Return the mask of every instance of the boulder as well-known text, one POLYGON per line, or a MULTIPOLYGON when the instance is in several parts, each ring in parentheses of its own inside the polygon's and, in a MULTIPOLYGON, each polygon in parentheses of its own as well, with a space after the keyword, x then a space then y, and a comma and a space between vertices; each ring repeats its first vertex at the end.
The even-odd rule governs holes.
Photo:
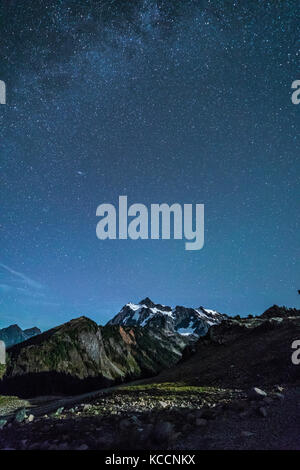
POLYGON ((20 423, 24 421, 26 417, 26 409, 24 408, 20 410, 19 410, 15 416, 15 421, 20 423))
POLYGON ((165 421, 166 422, 163 421, 158 423, 154 426, 153 433, 153 438, 156 443, 167 442, 171 441, 173 437, 174 431, 174 427, 172 423, 165 421))
POLYGON ((196 426, 206 426, 207 424, 207 420, 203 418, 197 418, 196 421, 196 426))
POLYGON ((253 387, 250 391, 249 393, 249 397, 250 399, 259 400, 264 398, 267 397, 267 393, 261 389, 257 387, 253 387))

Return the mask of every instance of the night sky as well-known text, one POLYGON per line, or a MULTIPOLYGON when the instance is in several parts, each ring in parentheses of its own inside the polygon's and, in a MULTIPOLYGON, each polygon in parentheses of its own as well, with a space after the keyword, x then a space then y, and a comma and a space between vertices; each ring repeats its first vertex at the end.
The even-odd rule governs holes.
POLYGON ((157 0, 135 1, 7 0, 1 2, 0 77, 7 85, 7 104, 0 107, 0 328, 16 322, 23 327, 38 326, 45 329, 83 314, 103 324, 125 304, 148 296, 154 301, 168 305, 203 306, 231 314, 259 314, 275 303, 299 308, 299 176, 300 172, 299 151, 300 106, 291 103, 291 83, 299 77, 299 1, 209 1, 157 0), (184 251, 184 240, 98 240, 96 236, 96 207, 103 202, 117 205, 119 195, 128 195, 128 203, 201 203, 205 204, 205 245, 201 251, 184 251))

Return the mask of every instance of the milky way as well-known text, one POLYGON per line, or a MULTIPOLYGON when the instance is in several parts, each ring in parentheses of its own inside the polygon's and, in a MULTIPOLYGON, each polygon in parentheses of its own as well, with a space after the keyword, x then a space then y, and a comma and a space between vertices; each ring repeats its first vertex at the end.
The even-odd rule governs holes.
POLYGON ((0 105, 0 238, 0 326, 18 322, 23 327, 35 325, 45 328, 84 314, 103 324, 125 303, 149 296, 155 301, 169 305, 203 306, 234 314, 260 313, 273 303, 299 306, 299 125, 300 107, 291 103, 291 83, 299 77, 299 26, 297 1, 106 1, 11 0, 1 4, 1 79, 7 83, 7 105, 0 105), (200 252, 185 252, 179 240, 117 240, 99 241, 96 237, 96 207, 105 202, 117 204, 119 195, 127 195, 129 203, 205 203, 205 246, 200 252))

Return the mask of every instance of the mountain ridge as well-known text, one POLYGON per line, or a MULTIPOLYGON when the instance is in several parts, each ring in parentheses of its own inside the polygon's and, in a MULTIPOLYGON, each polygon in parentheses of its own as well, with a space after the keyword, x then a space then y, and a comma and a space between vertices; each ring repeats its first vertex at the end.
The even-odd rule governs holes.
POLYGON ((112 318, 107 324, 114 325, 114 324, 132 326, 137 326, 159 328, 170 334, 175 333, 197 337, 205 335, 211 326, 219 323, 228 317, 227 315, 201 306, 198 308, 190 308, 176 305, 174 308, 153 302, 148 296, 137 304, 130 302, 123 306, 119 313, 112 318))
POLYGON ((179 361, 183 350, 187 344, 185 338, 178 334, 166 336, 163 332, 154 331, 150 328, 130 327, 119 325, 112 325, 100 326, 89 318, 83 316, 65 323, 34 337, 10 347, 7 352, 7 360, 6 371, 0 386, 0 391, 4 393, 17 393, 23 396, 29 396, 53 393, 65 393, 72 394, 92 390, 112 384, 153 375, 179 361))
MULTIPOLYGON (((173 377, 172 369, 182 377, 186 376, 189 369, 189 361, 194 365, 194 357, 198 357, 195 365, 191 369, 191 374, 203 377, 212 375, 213 382, 219 373, 223 380, 231 370, 231 364, 241 356, 242 369, 249 368, 244 353, 238 353, 237 344, 247 345, 247 350, 254 349, 248 353, 254 355, 258 345, 252 342, 252 338, 264 338, 268 341, 278 341, 274 331, 281 331, 290 338, 294 335, 293 328, 299 325, 300 310, 283 307, 273 306, 260 316, 247 318, 229 317, 204 308, 192 309, 178 306, 174 308, 154 303, 148 297, 137 304, 126 304, 120 313, 104 326, 99 325, 89 318, 82 316, 46 331, 8 348, 6 370, 0 385, 0 392, 29 396, 58 393, 74 394, 140 378, 158 375, 173 377), (223 351, 228 351, 230 363, 225 363, 222 357, 223 351), (182 333, 191 324, 191 331, 182 333), (212 325, 211 318, 216 319, 212 325), (217 362, 217 357, 222 367, 217 362)), ((287 356, 290 352, 290 345, 286 345, 287 356)), ((261 355, 254 360, 261 361, 261 355)), ((276 366, 276 354, 273 362, 276 366)), ((288 362, 285 355, 285 367, 288 362)))
POLYGON ((0 329, 0 340, 4 341, 7 348, 27 340, 32 337, 40 334, 41 332, 40 328, 34 327, 23 330, 16 324, 12 324, 5 328, 0 329))

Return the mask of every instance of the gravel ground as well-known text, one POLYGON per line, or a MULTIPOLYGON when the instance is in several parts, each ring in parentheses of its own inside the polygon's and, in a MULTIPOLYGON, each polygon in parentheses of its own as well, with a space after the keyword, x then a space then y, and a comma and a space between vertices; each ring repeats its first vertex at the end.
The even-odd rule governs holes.
POLYGON ((193 449, 202 449, 255 450, 300 450, 300 388, 285 391, 283 398, 274 400, 271 404, 249 404, 249 408, 239 413, 230 412, 213 421, 209 422, 205 430, 204 434, 198 428, 194 433, 187 437, 180 448, 193 449), (260 411, 260 405, 266 410, 266 416, 263 416, 260 411))
POLYGON ((189 391, 171 393, 165 390, 139 390, 127 388, 113 391, 109 394, 66 408, 61 407, 54 412, 41 416, 34 416, 34 408, 26 408, 27 416, 22 408, 18 418, 23 422, 16 422, 15 417, 4 424, 0 434, 0 449, 40 450, 137 449, 293 449, 300 450, 300 387, 289 388, 283 386, 267 390, 267 396, 235 390, 207 389, 201 392, 189 391))

